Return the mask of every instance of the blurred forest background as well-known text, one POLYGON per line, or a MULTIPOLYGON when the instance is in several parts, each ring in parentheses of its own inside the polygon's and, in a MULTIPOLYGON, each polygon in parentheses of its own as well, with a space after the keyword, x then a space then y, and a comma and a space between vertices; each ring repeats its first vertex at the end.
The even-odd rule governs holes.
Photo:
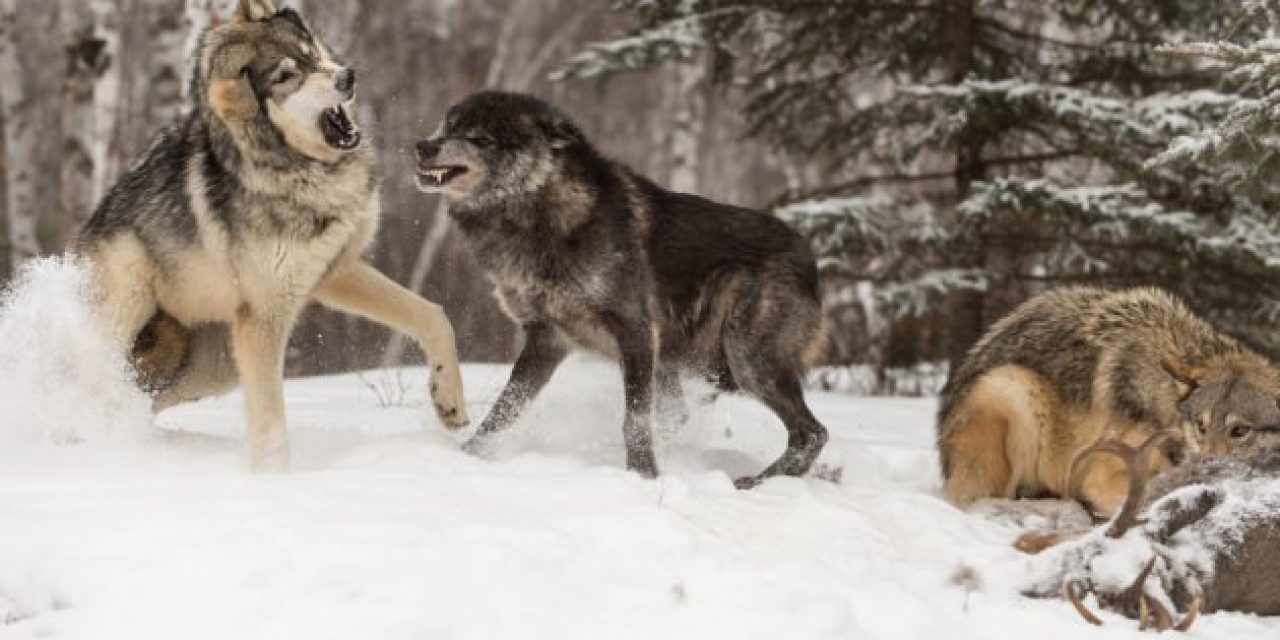
MULTIPOLYGON (((360 74, 359 119, 379 147, 384 176, 384 222, 373 260, 388 274, 445 306, 457 328, 463 357, 470 360, 509 360, 518 340, 436 199, 417 193, 409 176, 411 142, 433 130, 450 102, 486 87, 533 92, 565 108, 605 151, 670 187, 779 214, 809 236, 820 258, 834 339, 826 360, 834 372, 859 370, 858 387, 883 393, 922 390, 903 371, 938 372, 967 349, 984 328, 1029 295, 1063 284, 1156 284, 1176 291, 1215 323, 1273 356, 1280 353, 1280 245, 1275 178, 1280 40, 1275 40, 1276 0, 289 0, 360 74)), ((103 191, 187 101, 187 70, 200 29, 230 13, 231 0, 0 0, 0 280, 34 255, 62 252, 103 191)), ((418 353, 378 326, 314 308, 295 334, 288 368, 296 375, 416 361, 418 353)), ((818 382, 841 386, 839 375, 818 382)))

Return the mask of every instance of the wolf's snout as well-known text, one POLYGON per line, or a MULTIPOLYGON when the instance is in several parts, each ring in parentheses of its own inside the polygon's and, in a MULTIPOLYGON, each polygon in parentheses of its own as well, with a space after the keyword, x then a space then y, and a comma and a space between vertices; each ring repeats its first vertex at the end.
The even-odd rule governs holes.
POLYGON ((438 142, 431 140, 420 140, 416 146, 419 161, 427 161, 435 158, 440 152, 441 146, 438 142))
POLYGON ((354 94, 355 84, 355 73, 353 69, 349 68, 345 68, 336 75, 335 85, 335 89, 341 93, 346 94, 349 98, 354 94))

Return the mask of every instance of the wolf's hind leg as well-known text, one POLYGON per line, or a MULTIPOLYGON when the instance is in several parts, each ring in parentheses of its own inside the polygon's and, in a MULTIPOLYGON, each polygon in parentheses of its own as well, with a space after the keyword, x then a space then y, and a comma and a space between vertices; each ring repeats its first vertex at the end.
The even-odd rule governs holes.
POLYGON ((1019 366, 1005 365, 981 375, 965 395, 942 420, 939 442, 945 480, 944 494, 951 503, 962 508, 984 498, 1016 499, 1019 493, 1062 495, 1061 479, 1058 467, 1046 463, 1058 459, 1055 433, 1060 433, 1057 396, 1045 380, 1034 372, 1019 366))
POLYGON ((139 386, 145 391, 154 395, 173 384, 180 374, 189 357, 190 334, 187 329, 171 316, 159 310, 146 324, 135 338, 130 354, 130 360, 136 375, 139 386))
POLYGON ((735 486, 742 489, 754 487, 766 478, 776 475, 800 476, 808 472, 829 439, 827 429, 814 417, 805 400, 801 380, 803 352, 820 332, 821 316, 816 304, 803 300, 790 300, 787 291, 760 292, 754 300, 747 300, 735 313, 727 328, 725 351, 732 378, 736 384, 759 399, 781 419, 788 433, 787 445, 782 455, 758 475, 735 480, 735 486))
POLYGON ((948 460, 944 481, 944 496, 953 504, 964 509, 982 498, 1015 498, 1011 486, 1012 469, 1006 453, 1007 417, 999 413, 980 408, 964 407, 956 410, 964 415, 949 416, 945 435, 941 443, 944 458, 948 460))
POLYGON ((436 412, 447 428, 454 429, 465 426, 469 421, 463 390, 453 328, 442 308, 409 291, 367 264, 358 263, 338 268, 323 281, 316 292, 316 297, 325 305, 385 324, 415 338, 424 352, 431 368, 431 395, 436 412))
POLYGON ((122 234, 116 238, 104 242, 89 252, 93 278, 92 305, 109 338, 122 354, 130 354, 136 338, 157 311, 157 302, 152 284, 153 266, 145 250, 136 238, 128 234, 122 234))
POLYGON ((187 330, 187 352, 182 365, 167 383, 156 391, 153 400, 153 410, 158 411, 177 405, 223 394, 234 388, 239 378, 231 348, 231 341, 228 324, 222 323, 211 323, 192 327, 187 330))

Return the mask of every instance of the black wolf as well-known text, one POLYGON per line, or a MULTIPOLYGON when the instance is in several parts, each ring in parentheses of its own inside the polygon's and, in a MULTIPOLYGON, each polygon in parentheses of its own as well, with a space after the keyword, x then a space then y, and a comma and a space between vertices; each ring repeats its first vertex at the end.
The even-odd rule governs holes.
POLYGON ((525 342, 506 387, 469 447, 476 449, 494 433, 510 425, 551 376, 571 346, 594 350, 620 358, 626 398, 625 436, 628 467, 650 477, 658 473, 649 432, 655 376, 664 392, 677 396, 681 369, 707 376, 724 390, 742 389, 756 396, 781 418, 789 433, 784 455, 758 475, 737 480, 745 489, 774 474, 804 475, 827 440, 827 432, 806 406, 799 377, 825 342, 815 260, 807 243, 784 223, 765 214, 664 189, 598 152, 574 123, 550 105, 527 95, 484 91, 452 107, 436 135, 418 143, 417 181, 422 191, 442 193, 451 200, 450 213, 493 282, 506 313, 523 328, 525 342))

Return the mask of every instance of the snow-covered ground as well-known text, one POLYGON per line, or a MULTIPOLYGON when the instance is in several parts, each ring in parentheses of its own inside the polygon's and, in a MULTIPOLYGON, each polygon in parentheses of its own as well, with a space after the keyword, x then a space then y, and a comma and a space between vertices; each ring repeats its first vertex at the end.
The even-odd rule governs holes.
MULTIPOLYGON (((287 391, 294 470, 284 475, 250 475, 245 469, 239 395, 167 411, 149 427, 128 392, 89 382, 117 366, 103 357, 53 358, 63 342, 87 349, 94 343, 79 327, 77 312, 36 298, 22 314, 9 305, 0 318, 0 429, 0 639, 25 638, 388 638, 691 638, 887 638, 1137 638, 1136 623, 1107 614, 1104 628, 1089 627, 1063 601, 1023 599, 1015 588, 1029 564, 1008 546, 1019 529, 1006 521, 958 512, 941 500, 932 437, 933 400, 874 399, 814 393, 813 409, 834 433, 821 463, 842 471, 840 484, 814 478, 778 478, 747 492, 733 490, 730 477, 759 470, 781 450, 784 433, 773 417, 750 399, 726 397, 706 406, 692 384, 690 423, 660 428, 662 478, 647 481, 622 470, 620 377, 612 365, 583 357, 569 361, 491 461, 467 456, 457 446, 465 434, 445 433, 422 402, 423 372, 416 370, 289 381, 287 391), (34 332, 33 322, 61 343, 12 342, 17 331, 34 332), (408 396, 390 407, 378 402, 403 388, 408 396), (978 579, 952 580, 962 565, 975 570, 978 579)), ((1277 638, 1280 622, 1236 614, 1214 614, 1197 622, 1192 638, 1277 638)), ((473 417, 483 415, 506 377, 503 366, 470 365, 464 372, 473 417)))

